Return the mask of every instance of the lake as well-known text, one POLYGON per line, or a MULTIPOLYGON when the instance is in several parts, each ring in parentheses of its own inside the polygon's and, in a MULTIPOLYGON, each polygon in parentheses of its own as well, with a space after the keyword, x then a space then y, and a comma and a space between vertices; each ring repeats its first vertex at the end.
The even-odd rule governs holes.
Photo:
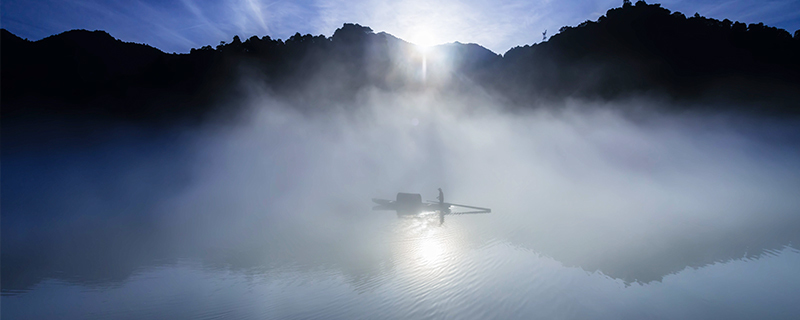
POLYGON ((782 121, 666 117, 642 123, 611 113, 574 114, 480 115, 411 109, 384 118, 375 113, 352 117, 309 116, 286 111, 259 115, 251 126, 158 131, 117 127, 87 134, 42 133, 46 138, 4 131, 2 186, 2 316, 11 319, 115 319, 138 318, 329 319, 644 318, 747 318, 796 319, 800 314, 800 196, 800 137, 793 123, 782 121), (401 217, 390 211, 373 211, 371 198, 394 199, 397 192, 421 193, 424 200, 434 200, 441 186, 448 201, 491 208, 493 213, 446 216, 442 224, 436 214, 401 217))

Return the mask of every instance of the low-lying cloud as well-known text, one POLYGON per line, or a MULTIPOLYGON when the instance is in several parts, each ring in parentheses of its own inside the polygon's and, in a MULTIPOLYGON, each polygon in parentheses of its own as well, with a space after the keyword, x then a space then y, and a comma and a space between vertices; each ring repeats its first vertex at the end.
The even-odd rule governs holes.
MULTIPOLYGON (((425 200, 436 198, 436 188, 443 187, 447 201, 493 208, 482 225, 470 227, 472 247, 487 239, 504 241, 565 263, 630 281, 649 282, 686 268, 759 254, 765 250, 796 245, 800 186, 798 135, 794 120, 743 117, 735 115, 640 112, 622 112, 618 110, 655 110, 658 104, 644 99, 607 104, 573 101, 552 109, 508 110, 487 95, 419 90, 403 93, 364 89, 353 106, 316 104, 317 110, 287 104, 259 91, 252 92, 249 110, 239 123, 171 131, 168 139, 118 139, 99 147, 72 152, 61 160, 34 162, 4 158, 3 287, 25 287, 66 268, 92 279, 88 260, 76 261, 73 254, 50 254, 59 250, 91 256, 126 256, 117 273, 104 274, 105 279, 123 279, 133 268, 192 256, 237 269, 283 265, 332 266, 353 274, 378 272, 392 256, 382 248, 387 224, 395 219, 391 212, 372 212, 370 198, 393 198, 397 192, 420 192, 425 200), (5 265, 20 264, 30 252, 39 252, 35 267, 8 269, 5 265), (5 200, 23 194, 38 194, 45 204, 31 197, 5 200), (37 171, 42 180, 26 180, 28 173, 37 171), (44 226, 25 229, 26 224, 44 226)), ((42 155, 15 155, 29 160, 42 155)))

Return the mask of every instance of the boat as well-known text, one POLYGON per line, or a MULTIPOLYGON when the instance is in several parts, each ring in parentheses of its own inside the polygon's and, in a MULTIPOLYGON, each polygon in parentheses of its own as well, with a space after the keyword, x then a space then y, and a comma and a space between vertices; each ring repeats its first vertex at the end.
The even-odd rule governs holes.
POLYGON ((411 216, 420 215, 426 213, 437 213, 442 217, 446 215, 475 214, 491 213, 491 209, 481 207, 438 201, 429 201, 423 202, 421 194, 413 193, 405 193, 401 192, 396 195, 395 200, 381 199, 373 198, 372 201, 378 205, 373 207, 374 210, 396 211, 398 216, 411 216))

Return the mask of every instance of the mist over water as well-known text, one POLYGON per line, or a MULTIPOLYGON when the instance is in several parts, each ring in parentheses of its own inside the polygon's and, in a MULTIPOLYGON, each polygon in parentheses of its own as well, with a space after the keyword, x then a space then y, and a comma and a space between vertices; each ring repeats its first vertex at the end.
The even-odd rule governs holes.
POLYGON ((42 148, 3 155, 2 308, 6 315, 85 317, 87 312, 99 318, 128 314, 131 305, 135 316, 211 318, 220 315, 249 318, 482 318, 498 312, 510 318, 537 313, 545 318, 620 317, 789 316, 800 313, 791 296, 798 286, 800 211, 800 135, 796 120, 745 117, 733 114, 660 113, 657 102, 645 99, 611 103, 570 101, 561 106, 528 110, 510 109, 477 90, 467 94, 430 90, 399 92, 364 89, 352 105, 296 106, 255 90, 249 98, 249 109, 234 123, 168 130, 158 135, 140 135, 138 127, 79 148, 42 148), (434 200, 441 186, 447 201, 492 208, 492 214, 448 216, 442 226, 436 217, 399 218, 391 211, 372 211, 371 198, 394 199, 397 192, 421 193, 424 200, 434 200), (47 311, 35 308, 55 294, 80 296, 80 303, 55 305, 47 311), (105 296, 110 304, 95 303, 105 296))

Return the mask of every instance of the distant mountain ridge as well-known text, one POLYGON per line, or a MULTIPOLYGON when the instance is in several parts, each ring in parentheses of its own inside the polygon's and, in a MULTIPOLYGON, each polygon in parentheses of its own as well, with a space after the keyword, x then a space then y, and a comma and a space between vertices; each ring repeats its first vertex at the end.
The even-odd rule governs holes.
MULTIPOLYGON (((697 14, 688 18, 679 12, 671 12, 658 4, 648 5, 642 0, 633 5, 628 2, 620 8, 611 9, 596 21, 587 21, 575 27, 564 27, 547 42, 511 49, 505 55, 507 69, 500 73, 517 82, 525 83, 524 91, 559 97, 575 95, 611 99, 635 92, 657 91, 666 96, 689 100, 693 100, 708 96, 741 102, 769 100, 774 103, 789 102, 784 99, 765 99, 767 95, 781 95, 800 88, 800 30, 796 31, 794 38, 785 30, 758 24, 750 24, 705 18, 697 14)), ((797 112, 797 104, 791 102, 783 106, 797 112)), ((521 93, 520 99, 531 98, 521 93)))
POLYGON ((434 47, 427 53, 425 74, 421 74, 423 61, 415 46, 386 33, 374 33, 370 28, 347 23, 330 37, 297 34, 285 40, 254 36, 243 41, 236 35, 230 43, 193 49, 189 54, 167 54, 147 45, 123 42, 102 31, 72 30, 34 42, 21 39, 4 29, 0 31, 2 78, 2 115, 4 119, 45 115, 108 116, 126 119, 166 119, 186 117, 202 117, 222 102, 229 104, 246 94, 239 85, 243 75, 252 81, 260 81, 274 95, 306 108, 321 108, 320 102, 348 104, 363 87, 372 86, 388 90, 425 90, 430 87, 451 90, 464 90, 476 85, 512 105, 523 107, 538 106, 569 98, 612 100, 639 95, 654 95, 679 102, 741 104, 752 111, 785 114, 800 114, 800 31, 794 37, 784 30, 762 25, 709 19, 697 15, 691 17, 640 1, 633 5, 627 2, 622 7, 611 9, 596 21, 587 21, 575 27, 564 27, 546 42, 514 48, 500 56, 476 44, 453 43, 434 47))

